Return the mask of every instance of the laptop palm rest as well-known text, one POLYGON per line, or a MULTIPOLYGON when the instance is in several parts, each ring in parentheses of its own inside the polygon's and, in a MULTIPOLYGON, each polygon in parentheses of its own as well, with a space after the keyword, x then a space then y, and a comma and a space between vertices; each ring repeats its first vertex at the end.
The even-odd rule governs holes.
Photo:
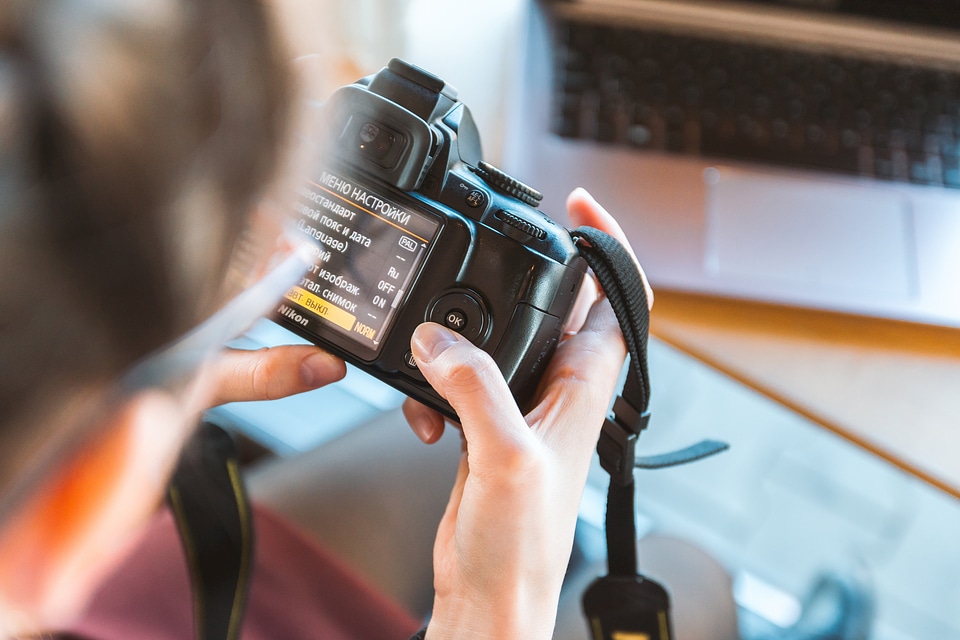
POLYGON ((844 295, 896 298, 911 298, 917 293, 917 266, 911 207, 904 197, 892 190, 771 175, 721 168, 704 171, 707 199, 705 268, 709 276, 722 279, 773 283, 784 290, 802 294, 825 290, 844 295))

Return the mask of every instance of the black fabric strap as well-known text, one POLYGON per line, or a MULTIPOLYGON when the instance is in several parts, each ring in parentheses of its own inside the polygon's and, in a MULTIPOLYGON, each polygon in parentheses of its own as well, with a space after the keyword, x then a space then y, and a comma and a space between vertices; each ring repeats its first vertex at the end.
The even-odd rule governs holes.
POLYGON ((726 448, 724 443, 705 441, 675 452, 640 458, 636 457, 636 444, 639 436, 649 423, 650 384, 647 357, 649 310, 645 286, 633 257, 616 239, 601 231, 588 227, 581 227, 571 233, 582 255, 595 274, 615 313, 628 349, 630 361, 623 389, 613 404, 612 415, 605 421, 597 447, 601 464, 610 475, 605 523, 608 559, 608 575, 597 580, 586 591, 583 598, 584 611, 595 640, 612 640, 619 637, 641 637, 653 640, 669 640, 672 636, 669 608, 669 596, 663 587, 637 573, 634 469, 674 466, 712 455, 726 448))
POLYGON ((650 383, 647 362, 647 348, 649 328, 649 311, 645 287, 632 256, 617 240, 602 231, 588 227, 581 227, 570 234, 578 243, 581 254, 593 271, 612 307, 620 324, 630 357, 629 368, 622 392, 614 404, 612 417, 605 422, 598 447, 602 464, 611 476, 607 501, 606 528, 609 574, 636 576, 636 539, 633 471, 636 439, 649 421, 650 383))
POLYGON ((635 507, 635 482, 624 485, 612 481, 608 489, 605 527, 608 552, 608 574, 612 576, 637 576, 637 560, 636 547, 637 533, 634 513, 635 507))
POLYGON ((251 575, 254 546, 251 510, 239 470, 237 455, 232 438, 218 426, 204 421, 184 448, 168 490, 168 500, 176 520, 185 552, 193 590, 195 632, 197 640, 234 640, 238 638, 251 575))
POLYGON ((618 319, 630 356, 630 369, 621 395, 635 410, 639 416, 647 411, 650 395, 650 385, 647 362, 647 348, 649 329, 649 311, 646 290, 637 266, 629 252, 613 237, 597 229, 589 227, 581 227, 570 234, 579 244, 581 254, 594 272, 618 319))

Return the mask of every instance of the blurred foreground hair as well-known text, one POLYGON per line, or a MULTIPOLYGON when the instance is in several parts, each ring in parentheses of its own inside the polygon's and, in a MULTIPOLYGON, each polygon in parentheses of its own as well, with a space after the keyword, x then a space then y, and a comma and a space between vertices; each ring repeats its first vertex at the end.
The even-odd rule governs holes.
POLYGON ((229 255, 254 204, 270 182, 286 144, 290 91, 284 58, 260 0, 3 0, 0 4, 0 497, 48 440, 75 435, 55 432, 64 414, 93 397, 135 361, 191 328, 223 302, 219 293, 229 255))

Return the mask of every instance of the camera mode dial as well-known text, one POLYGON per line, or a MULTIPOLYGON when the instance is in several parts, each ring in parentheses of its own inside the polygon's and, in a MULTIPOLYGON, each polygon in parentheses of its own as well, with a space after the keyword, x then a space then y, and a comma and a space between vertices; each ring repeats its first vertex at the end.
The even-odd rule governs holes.
POLYGON ((543 197, 540 192, 513 178, 504 172, 484 161, 480 161, 477 167, 471 169, 493 188, 502 193, 517 199, 532 207, 538 207, 543 197))

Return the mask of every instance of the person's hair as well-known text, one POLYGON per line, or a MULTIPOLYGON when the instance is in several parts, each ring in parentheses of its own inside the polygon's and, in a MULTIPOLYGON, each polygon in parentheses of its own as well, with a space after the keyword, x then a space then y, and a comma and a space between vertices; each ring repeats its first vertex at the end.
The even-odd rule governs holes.
POLYGON ((103 386, 139 359, 192 327, 221 303, 217 293, 232 248, 255 201, 270 182, 286 141, 290 92, 286 64, 261 0, 3 0, 0 4, 0 496, 43 441, 63 435, 50 432, 43 418, 56 415, 74 390, 103 386))

